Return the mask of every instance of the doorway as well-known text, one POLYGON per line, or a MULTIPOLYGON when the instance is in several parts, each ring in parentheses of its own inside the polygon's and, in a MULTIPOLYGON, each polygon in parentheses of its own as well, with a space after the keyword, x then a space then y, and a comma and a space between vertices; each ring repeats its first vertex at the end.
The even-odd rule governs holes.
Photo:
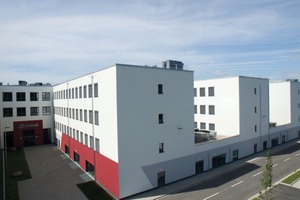
POLYGON ((160 187, 164 186, 165 184, 165 171, 160 171, 162 172, 157 173, 157 186, 160 187))
POLYGON ((34 146, 35 142, 35 131, 33 130, 24 130, 23 133, 23 142, 24 146, 34 146))
POLYGON ((226 154, 223 154, 216 156, 212 158, 212 168, 220 167, 221 166, 226 164, 226 154))
POLYGON ((204 162, 202 159, 201 161, 197 161, 195 164, 195 174, 199 174, 203 172, 204 170, 204 162))

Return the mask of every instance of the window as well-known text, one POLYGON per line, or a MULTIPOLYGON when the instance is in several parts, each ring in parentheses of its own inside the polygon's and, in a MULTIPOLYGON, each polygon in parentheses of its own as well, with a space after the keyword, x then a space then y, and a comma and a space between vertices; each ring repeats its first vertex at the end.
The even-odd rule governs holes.
POLYGON ((257 132, 257 125, 254 126, 254 131, 257 132))
POLYGON ((95 83, 94 86, 94 97, 98 97, 98 83, 95 83))
POLYGON ((99 112, 97 111, 95 111, 95 125, 99 125, 99 112))
POLYGON ((298 103, 298 107, 300 110, 300 103, 298 103))
POLYGON ((73 129, 73 137, 75 140, 75 129, 73 129))
POLYGON ((85 134, 85 145, 88 146, 88 136, 89 135, 85 134))
POLYGON ((87 122, 87 110, 84 110, 84 122, 87 122))
POLYGON ((72 112, 72 118, 75 119, 75 109, 73 107, 72 112))
POLYGON ((80 132, 80 142, 83 143, 83 132, 80 132))
POLYGON ((98 138, 96 138, 95 143, 95 148, 96 152, 100 152, 100 142, 98 138))
POLYGON ((39 116, 39 107, 31 107, 30 110, 30 115, 33 116, 39 116))
POLYGON ((90 136, 90 148, 93 149, 94 149, 94 141, 93 136, 90 136))
POLYGON ((88 87, 88 97, 91 98, 93 96, 92 91, 92 84, 89 84, 88 87))
POLYGON ((206 114, 206 112, 205 109, 206 111, 205 105, 200 105, 200 114, 206 114))
POLYGON ((257 92, 257 89, 255 87, 254 89, 254 93, 256 96, 257 92))
POLYGON ((78 120, 78 109, 76 109, 76 120, 78 120))
POLYGON ((43 106, 42 109, 42 114, 45 115, 51 115, 51 110, 50 106, 43 106))
POLYGON ((13 108, 3 108, 3 117, 12 117, 13 115, 13 108))
POLYGON ((82 109, 80 109, 80 121, 84 120, 83 119, 82 116, 83 112, 82 114, 82 109))
POLYGON ((214 115, 215 113, 215 106, 213 105, 209 105, 209 113, 210 115, 214 115))
POLYGON ((158 94, 163 94, 163 85, 162 84, 158 84, 158 94))
POLYGON ((158 122, 159 124, 163 124, 164 123, 163 114, 158 114, 158 122))
POLYGON ((89 123, 93 124, 93 111, 91 110, 89 110, 89 123))
POLYGON ((209 130, 210 130, 214 131, 215 129, 215 124, 211 123, 209 123, 209 130))
POLYGON ((39 93, 37 92, 31 92, 30 95, 30 101, 38 101, 38 99, 39 93))
POLYGON ((194 88, 194 97, 197 97, 197 88, 194 88))
POLYGON ((257 107, 255 105, 254 109, 254 113, 257 113, 257 107))
POLYGON ((75 90, 75 97, 77 100, 78 96, 78 87, 76 87, 75 90))
POLYGON ((74 88, 72 88, 72 99, 74 99, 74 95, 75 91, 74 93, 74 88))
POLYGON ((2 93, 3 97, 3 102, 13 101, 12 100, 12 92, 4 92, 2 93))
POLYGON ((80 131, 76 130, 76 140, 80 141, 79 140, 79 132, 80 131))
POLYGON ((50 101, 50 92, 42 92, 42 101, 50 101))
POLYGON ((206 123, 201 122, 200 125, 200 129, 202 130, 206 130, 206 123))
POLYGON ((80 86, 79 89, 79 98, 82 98, 82 86, 80 86))
POLYGON ((197 129, 198 127, 198 126, 197 122, 194 122, 194 128, 197 129))
POLYGON ((87 86, 84 86, 83 89, 84 98, 87 98, 87 86))
POLYGON ((26 108, 24 107, 21 107, 17 108, 17 116, 26 116, 26 108))
POLYGON ((196 104, 195 106, 194 104, 194 114, 197 114, 197 109, 198 109, 196 104))
POLYGON ((70 98, 68 96, 68 90, 67 89, 65 90, 66 94, 66 99, 70 98))
POLYGON ((214 87, 209 87, 208 90, 208 96, 214 96, 214 87))
POLYGON ((200 97, 204 97, 205 95, 205 89, 206 88, 202 87, 200 89, 200 97))
POLYGON ((26 101, 26 93, 24 92, 18 92, 16 93, 17 97, 17 101, 26 101))
POLYGON ((163 153, 164 151, 164 143, 159 143, 159 153, 163 153))

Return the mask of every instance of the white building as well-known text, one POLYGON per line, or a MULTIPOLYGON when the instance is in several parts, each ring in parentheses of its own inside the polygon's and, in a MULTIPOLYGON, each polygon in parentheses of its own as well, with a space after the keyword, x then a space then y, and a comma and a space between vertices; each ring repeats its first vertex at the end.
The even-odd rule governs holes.
POLYGON ((269 89, 270 97, 270 118, 271 126, 270 131, 273 135, 272 140, 272 146, 274 146, 284 142, 295 138, 296 137, 300 137, 300 129, 299 131, 300 123, 300 84, 298 80, 289 80, 285 81, 274 82, 270 83, 270 91, 269 89))
POLYGON ((1 148, 8 147, 19 147, 49 143, 54 142, 54 135, 52 97, 52 86, 48 84, 37 83, 28 85, 25 81, 20 81, 18 85, 0 85, 0 116, 1 144, 1 148), (6 143, 4 146, 4 138, 6 138, 6 143))
MULTIPOLYGON (((211 80, 195 81, 194 86, 194 104, 195 128, 203 130, 211 130, 217 132, 217 138, 226 138, 235 136, 239 136, 240 140, 247 140, 259 137, 259 138, 263 138, 268 135, 269 113, 269 96, 268 92, 269 86, 269 81, 266 79, 246 77, 239 76, 239 77, 224 78, 211 80)), ((255 151, 262 150, 262 144, 258 143, 255 148, 255 151)))
POLYGON ((184 164, 175 168, 166 161, 188 156, 192 147, 194 138, 193 127, 193 72, 189 71, 117 64, 116 65, 100 71, 54 86, 54 93, 55 119, 57 138, 62 149, 84 169, 92 174, 98 182, 117 198, 121 198, 160 186, 188 176, 190 172, 185 172, 184 164))

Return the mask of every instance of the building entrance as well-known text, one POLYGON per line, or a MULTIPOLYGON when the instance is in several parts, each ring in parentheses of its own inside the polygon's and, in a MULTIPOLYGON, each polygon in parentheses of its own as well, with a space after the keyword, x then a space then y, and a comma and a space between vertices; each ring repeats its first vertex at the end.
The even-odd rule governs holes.
POLYGON ((226 154, 221 154, 223 155, 219 155, 212 158, 212 167, 214 168, 219 167, 223 165, 225 165, 226 161, 226 154))
POLYGON ((23 142, 24 146, 34 146, 35 142, 35 134, 34 130, 23 130, 23 142))

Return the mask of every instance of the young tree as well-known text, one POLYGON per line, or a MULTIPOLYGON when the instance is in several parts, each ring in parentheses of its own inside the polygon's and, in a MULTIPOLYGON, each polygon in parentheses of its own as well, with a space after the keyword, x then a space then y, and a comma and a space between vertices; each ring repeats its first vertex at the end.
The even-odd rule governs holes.
POLYGON ((271 190, 267 190, 270 189, 272 186, 272 182, 273 174, 272 172, 273 168, 273 164, 272 160, 271 153, 270 151, 267 151, 266 160, 265 167, 264 165, 263 175, 260 181, 261 181, 261 186, 263 191, 260 191, 260 197, 265 200, 269 200, 274 198, 272 196, 271 194, 271 190))

